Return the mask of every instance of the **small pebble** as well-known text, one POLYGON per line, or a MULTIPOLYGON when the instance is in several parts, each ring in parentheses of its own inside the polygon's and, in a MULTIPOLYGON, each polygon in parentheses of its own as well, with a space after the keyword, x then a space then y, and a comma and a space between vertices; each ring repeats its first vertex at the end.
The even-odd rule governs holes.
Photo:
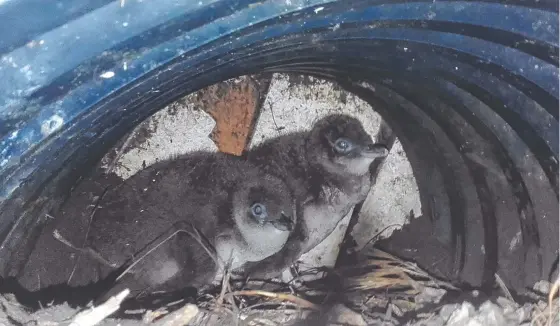
POLYGON ((497 325, 495 326, 507 325, 506 320, 501 308, 497 305, 489 301, 487 301, 480 306, 478 313, 478 315, 476 319, 480 321, 484 325, 497 325))
POLYGON ((532 316, 532 312, 534 307, 534 305, 529 303, 526 303, 515 312, 517 318, 517 322, 519 323, 530 322, 532 316))
POLYGON ((459 309, 455 310, 452 314, 447 325, 452 326, 461 326, 466 324, 470 317, 474 315, 475 314, 475 310, 474 306, 470 303, 468 302, 464 302, 459 309))
POLYGON ((446 293, 447 291, 443 289, 440 289, 427 287, 425 288, 424 288, 420 294, 416 295, 414 299, 416 304, 435 303, 439 303, 441 299, 446 293))
POLYGON ((354 311, 341 304, 337 304, 331 308, 328 314, 330 323, 337 324, 341 324, 355 326, 365 326, 367 325, 361 314, 354 311))
POLYGON ((480 322, 475 319, 471 319, 466 323, 461 325, 470 326, 489 326, 491 325, 487 325, 480 322))
POLYGON ((440 311, 439 316, 444 320, 449 320, 454 311, 456 311, 461 306, 458 304, 450 304, 443 306, 440 311))
POLYGON ((504 309, 504 313, 507 314, 512 313, 517 309, 519 308, 519 305, 515 303, 504 297, 499 297, 497 300, 498 305, 502 307, 504 309))
POLYGON ((538 294, 547 295, 550 291, 551 287, 551 283, 545 280, 542 280, 534 284, 533 289, 534 291, 540 293, 538 294))

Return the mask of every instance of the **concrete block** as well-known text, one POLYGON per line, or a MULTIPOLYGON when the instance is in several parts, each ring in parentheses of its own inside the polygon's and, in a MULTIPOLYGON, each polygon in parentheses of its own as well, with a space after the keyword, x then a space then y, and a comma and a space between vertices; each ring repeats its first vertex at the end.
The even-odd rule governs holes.
POLYGON ((401 228, 404 224, 408 223, 411 217, 417 217, 421 215, 421 204, 417 185, 412 170, 412 168, 400 143, 397 139, 389 155, 386 159, 380 171, 375 185, 371 190, 362 207, 359 217, 359 222, 353 230, 353 235, 359 247, 363 246, 376 235, 381 232, 380 237, 385 238, 391 235, 393 231, 401 228))
POLYGON ((151 165, 162 159, 167 159, 173 156, 197 150, 205 150, 216 151, 217 147, 209 137, 216 123, 210 115, 200 109, 196 104, 196 94, 192 94, 179 101, 168 106, 146 120, 131 132, 130 137, 128 148, 124 149, 123 154, 114 166, 114 173, 125 179, 133 175, 144 167, 151 165))

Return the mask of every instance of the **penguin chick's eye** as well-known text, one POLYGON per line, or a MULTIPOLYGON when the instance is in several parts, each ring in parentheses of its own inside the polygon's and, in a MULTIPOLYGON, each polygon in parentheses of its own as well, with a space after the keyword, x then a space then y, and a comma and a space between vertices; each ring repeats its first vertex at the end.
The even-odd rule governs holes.
POLYGON ((263 220, 267 218, 267 212, 266 208, 263 204, 259 203, 256 203, 251 206, 251 212, 254 217, 259 220, 263 220))
POLYGON ((353 145, 351 141, 345 138, 340 138, 336 140, 334 144, 334 149, 338 152, 342 154, 345 154, 351 151, 353 147, 353 145))

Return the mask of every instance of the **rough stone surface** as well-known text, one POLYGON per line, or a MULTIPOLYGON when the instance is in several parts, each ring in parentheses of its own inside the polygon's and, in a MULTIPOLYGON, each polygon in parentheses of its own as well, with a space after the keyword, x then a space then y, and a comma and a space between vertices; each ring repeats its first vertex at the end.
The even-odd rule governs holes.
POLYGON ((440 308, 438 313, 433 312, 426 317, 420 318, 420 316, 413 321, 407 323, 407 325, 414 326, 455 326, 462 325, 475 326, 479 325, 484 326, 507 326, 530 325, 547 325, 547 322, 552 325, 558 325, 558 303, 553 303, 555 316, 556 320, 547 320, 542 317, 542 312, 548 309, 546 305, 542 307, 537 304, 527 303, 521 306, 514 302, 502 297, 495 299, 495 302, 489 300, 481 304, 477 309, 470 303, 465 301, 461 304, 447 304, 440 308), (540 316, 540 323, 534 323, 540 316))
MULTIPOLYGON (((211 116, 197 107, 194 94, 188 96, 182 100, 172 104, 155 114, 145 121, 132 132, 130 136, 131 141, 125 142, 129 144, 120 158, 115 164, 114 172, 122 178, 128 178, 146 166, 152 165, 159 160, 166 159, 176 155, 198 150, 217 150, 216 146, 209 136, 214 128, 215 123, 211 116)), ((109 165, 109 160, 105 158, 106 166, 109 165)))
POLYGON ((359 223, 354 229, 353 234, 358 245, 362 246, 374 236, 381 232, 380 237, 384 238, 389 236, 396 230, 401 228, 403 224, 408 223, 411 217, 417 217, 421 215, 421 205, 417 185, 410 164, 400 143, 397 139, 378 176, 375 187, 374 186, 365 201, 361 211, 359 223))
POLYGON ((442 319, 444 321, 449 321, 453 313, 458 310, 462 306, 459 304, 449 304, 444 306, 443 306, 440 311, 439 315, 442 319))
POLYGON ((551 283, 545 280, 541 280, 534 285, 533 290, 534 290, 539 293, 545 295, 543 294, 547 294, 550 292, 552 285, 551 283))
POLYGON ((475 310, 474 306, 470 303, 468 302, 464 302, 458 309, 453 312, 449 318, 447 325, 452 326, 457 326, 466 325, 469 319, 475 314, 475 310))
POLYGON ((415 297, 415 303, 419 304, 434 303, 439 303, 441 299, 446 293, 447 291, 443 289, 440 289, 427 287, 421 290, 423 291, 415 297))
POLYGON ((328 320, 330 325, 338 325, 359 326, 365 326, 367 325, 363 317, 358 313, 352 310, 341 304, 336 304, 329 312, 329 316, 328 320))

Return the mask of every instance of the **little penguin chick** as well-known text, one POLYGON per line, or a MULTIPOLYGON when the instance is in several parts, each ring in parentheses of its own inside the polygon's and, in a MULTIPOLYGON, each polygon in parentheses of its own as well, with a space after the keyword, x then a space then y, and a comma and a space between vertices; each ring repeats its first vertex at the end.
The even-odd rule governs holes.
POLYGON ((295 201, 287 185, 279 178, 263 173, 259 169, 240 158, 222 153, 197 152, 159 162, 137 173, 127 180, 118 188, 107 193, 93 219, 87 242, 89 248, 98 258, 101 276, 106 277, 109 273, 120 274, 126 268, 124 275, 117 278, 117 283, 104 297, 109 297, 120 289, 129 288, 133 296, 142 292, 165 291, 175 291, 190 287, 198 288, 211 283, 223 271, 225 263, 231 263, 230 268, 234 270, 246 262, 259 261, 279 251, 286 242, 295 222, 295 201))
POLYGON ((277 137, 266 141, 248 152, 247 159, 257 165, 265 172, 279 177, 287 183, 302 207, 298 211, 297 223, 294 231, 281 251, 257 263, 247 263, 244 267, 245 273, 255 277, 269 278, 278 276, 285 268, 290 266, 300 255, 310 250, 326 238, 335 228, 342 218, 348 214, 354 205, 364 200, 369 192, 372 181, 370 170, 371 163, 377 158, 387 157, 388 153, 387 146, 375 143, 357 118, 342 114, 334 114, 325 117, 316 122, 310 132, 297 132, 277 137))

